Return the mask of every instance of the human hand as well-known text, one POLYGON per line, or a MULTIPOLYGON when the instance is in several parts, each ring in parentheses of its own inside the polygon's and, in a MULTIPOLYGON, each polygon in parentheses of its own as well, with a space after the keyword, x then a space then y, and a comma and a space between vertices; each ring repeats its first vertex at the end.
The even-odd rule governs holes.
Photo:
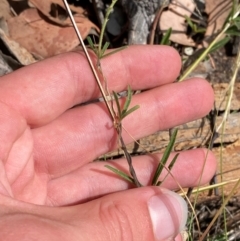
MULTIPOLYGON (((0 79, 0 130, 1 134, 0 163, 0 201, 1 205, 0 220, 1 240, 105 240, 164 240, 175 237, 185 224, 187 210, 182 199, 176 194, 166 189, 174 190, 179 187, 170 175, 160 187, 146 187, 128 190, 132 186, 105 168, 106 162, 92 162, 95 158, 117 147, 117 136, 104 103, 93 103, 72 108, 74 106, 98 98, 100 94, 87 62, 82 53, 67 53, 21 69, 0 79)), ((125 127, 135 139, 202 117, 208 113, 213 103, 213 91, 207 82, 197 78, 178 83, 172 83, 178 76, 181 64, 179 56, 172 48, 161 46, 133 46, 101 60, 103 71, 108 81, 108 89, 120 92, 130 85, 132 89, 149 89, 140 94, 133 96, 132 105, 139 104, 141 108, 122 121, 125 127)), ((201 176, 201 184, 208 182, 215 172, 216 160, 210 151, 207 156, 204 148, 181 152, 172 170, 172 174, 182 187, 192 187, 198 185, 201 176), (204 162, 206 167, 201 175, 204 162)), ((140 182, 148 186, 161 154, 156 155, 133 157, 133 164, 140 182)), ((119 159, 109 164, 123 170, 128 170, 127 160, 119 159)), ((123 133, 124 140, 128 143, 132 140, 128 134, 123 133)), ((182 240, 179 234, 176 240, 182 240)))

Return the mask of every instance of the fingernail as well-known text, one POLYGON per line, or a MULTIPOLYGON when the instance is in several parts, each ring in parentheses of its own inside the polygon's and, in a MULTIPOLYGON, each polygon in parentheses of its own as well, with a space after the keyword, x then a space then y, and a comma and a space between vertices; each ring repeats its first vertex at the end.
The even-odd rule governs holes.
POLYGON ((177 194, 173 192, 166 189, 161 189, 158 194, 151 197, 148 202, 148 207, 150 215, 152 221, 153 229, 156 240, 163 240, 173 238, 180 232, 184 229, 187 219, 187 205, 183 198, 177 194))

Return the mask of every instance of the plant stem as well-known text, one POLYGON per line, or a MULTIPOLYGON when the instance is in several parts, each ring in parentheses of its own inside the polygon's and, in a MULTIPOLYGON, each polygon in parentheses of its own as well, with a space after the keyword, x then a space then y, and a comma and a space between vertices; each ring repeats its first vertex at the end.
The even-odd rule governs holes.
POLYGON ((128 152, 125 144, 122 137, 122 127, 120 122, 120 126, 117 128, 118 136, 119 134, 119 139, 121 144, 121 148, 123 151, 128 163, 129 167, 129 171, 133 179, 134 183, 137 187, 142 187, 142 185, 139 181, 138 179, 135 171, 132 164, 132 158, 130 154, 128 152))
POLYGON ((86 47, 79 31, 73 16, 67 2, 67 0, 63 0, 64 3, 68 13, 71 21, 76 32, 78 38, 80 42, 87 59, 87 60, 89 64, 93 74, 97 82, 99 88, 104 100, 108 110, 111 116, 113 121, 115 120, 114 114, 110 106, 106 95, 101 83, 100 79, 96 70, 93 64, 86 47))
POLYGON ((238 15, 240 11, 240 5, 238 5, 236 10, 233 14, 228 20, 223 29, 217 36, 210 44, 208 47, 196 61, 190 66, 187 69, 184 73, 179 80, 179 82, 183 81, 197 66, 207 55, 210 51, 213 46, 217 43, 217 41, 221 39, 221 38, 225 33, 229 27, 231 27, 234 20, 238 15))
POLYGON ((109 19, 109 16, 112 11, 114 6, 118 0, 112 0, 112 2, 110 6, 108 7, 105 18, 104 17, 104 22, 103 22, 101 30, 99 39, 98 52, 100 54, 102 50, 102 47, 103 37, 106 27, 107 23, 109 19))
POLYGON ((225 29, 223 30, 222 30, 220 34, 214 39, 208 47, 202 54, 199 58, 197 58, 195 62, 186 70, 179 80, 179 82, 183 81, 197 66, 207 55, 210 51, 211 49, 215 44, 222 36, 225 33, 226 29, 225 29))

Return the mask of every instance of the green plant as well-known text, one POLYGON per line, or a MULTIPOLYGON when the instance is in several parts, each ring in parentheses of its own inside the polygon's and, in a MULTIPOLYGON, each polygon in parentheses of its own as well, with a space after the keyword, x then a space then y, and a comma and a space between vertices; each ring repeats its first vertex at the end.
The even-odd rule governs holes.
POLYGON ((231 27, 235 26, 239 26, 239 18, 238 16, 240 12, 240 5, 236 3, 238 2, 236 1, 235 0, 232 9, 232 10, 223 27, 223 28, 217 36, 209 45, 201 55, 196 60, 192 65, 187 68, 180 78, 179 81, 183 81, 197 66, 202 60, 206 58, 206 57, 214 47, 222 38, 227 32, 231 27))
MULTIPOLYGON (((199 237, 199 241, 208 240, 227 240, 226 212, 225 207, 229 200, 233 195, 237 188, 240 184, 240 179, 237 179, 226 182, 223 181, 222 173, 223 173, 221 157, 222 153, 222 146, 221 144, 220 155, 220 173, 221 183, 209 186, 205 188, 205 190, 211 188, 215 186, 223 186, 227 183, 231 182, 235 182, 235 184, 231 191, 226 198, 222 194, 222 203, 223 203, 221 207, 214 216, 211 222, 203 233, 199 237), (213 238, 209 236, 209 232, 212 227, 220 215, 223 215, 224 222, 223 233, 217 237, 213 238)), ((233 5, 232 10, 227 19, 222 29, 215 39, 212 41, 208 47, 203 53, 183 74, 180 79, 180 81, 184 80, 194 69, 208 54, 225 45, 230 39, 231 35, 238 35, 237 31, 239 28, 239 20, 240 6, 237 1, 233 1, 233 5), (223 39, 222 37, 226 34, 226 35, 223 39)), ((228 96, 227 98, 225 111, 222 116, 222 119, 220 123, 214 127, 214 132, 221 134, 222 138, 225 128, 226 122, 228 118, 230 111, 231 100, 233 95, 235 80, 240 67, 240 53, 238 53, 233 71, 232 78, 230 82, 227 90, 228 96)), ((194 204, 194 208, 200 191, 200 187, 196 189, 196 196, 194 204)), ((189 222, 189 230, 193 229, 192 228, 193 218, 191 218, 189 222)), ((192 238, 188 240, 193 240, 191 234, 188 236, 192 238)), ((225 191, 222 188, 222 193, 225 191)), ((223 143, 223 140, 220 142, 223 143)))
MULTIPOLYGON (((82 46, 87 59, 95 78, 97 82, 103 98, 109 112, 112 118, 113 124, 117 132, 120 144, 128 163, 129 167, 130 176, 122 171, 108 165, 106 167, 123 178, 133 183, 138 187, 142 186, 138 179, 132 164, 132 158, 128 151, 122 136, 122 120, 131 113, 139 108, 138 105, 133 107, 129 109, 130 104, 132 99, 132 89, 128 85, 127 96, 124 103, 123 108, 121 108, 117 93, 113 91, 112 95, 108 89, 107 81, 104 76, 101 66, 101 59, 109 55, 121 50, 125 47, 114 50, 106 53, 110 43, 103 44, 103 38, 108 18, 113 9, 114 5, 116 4, 117 0, 113 0, 107 9, 106 14, 101 30, 99 40, 99 44, 96 46, 90 38, 87 38, 89 45, 91 49, 95 54, 97 58, 97 63, 95 67, 92 62, 88 52, 85 46, 82 38, 77 28, 73 17, 66 0, 63 1, 69 14, 71 20, 76 32, 82 46), (104 79, 104 87, 99 79, 104 79), (114 101, 116 105, 116 111, 114 105, 114 101)), ((159 185, 163 182, 159 182, 158 179, 163 169, 166 168, 169 172, 174 164, 179 154, 175 155, 175 156, 168 167, 165 167, 165 165, 173 148, 177 133, 177 130, 175 130, 170 141, 168 146, 166 149, 157 169, 152 182, 152 185, 159 185)), ((167 43, 169 41, 169 37, 171 33, 171 28, 163 40, 167 43)))
POLYGON ((201 33, 203 33, 207 30, 204 28, 198 27, 198 25, 193 22, 191 18, 185 15, 186 16, 184 16, 187 22, 194 34, 201 33))
POLYGON ((171 41, 170 42, 170 37, 172 32, 172 28, 169 28, 163 36, 161 40, 160 45, 170 45, 171 41))

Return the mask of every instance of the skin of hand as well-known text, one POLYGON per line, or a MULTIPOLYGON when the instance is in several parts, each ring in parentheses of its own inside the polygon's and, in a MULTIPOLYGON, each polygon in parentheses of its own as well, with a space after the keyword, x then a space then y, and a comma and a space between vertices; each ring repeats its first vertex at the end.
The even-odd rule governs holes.
MULTIPOLYGON (((169 175, 161 187, 153 187, 131 188, 134 187, 104 167, 106 162, 92 162, 97 157, 117 148, 117 136, 104 103, 91 101, 101 96, 84 55, 80 52, 73 52, 54 57, 20 69, 0 78, 0 137, 1 141, 0 154, 0 226, 1 240, 44 240, 71 241, 92 240, 96 241, 173 240, 183 240, 179 232, 185 227, 187 208, 182 198, 170 190, 178 189, 177 180, 182 187, 191 187, 208 182, 216 171, 216 161, 213 154, 203 149, 197 149, 181 152, 172 170, 175 180, 169 175)), ((179 74, 181 63, 178 53, 172 48, 165 46, 132 46, 102 60, 102 68, 108 83, 108 88, 117 92, 123 91, 129 84, 133 90, 146 90, 142 93, 133 96, 132 105, 140 104, 139 109, 124 119, 123 124, 126 129, 135 139, 203 117, 209 112, 213 104, 213 92, 210 85, 203 79, 195 78, 179 83, 173 83, 179 74)), ((140 181, 144 186, 149 184, 162 154, 133 157, 133 164, 140 181)), ((107 163, 124 171, 128 170, 126 159, 119 159, 107 163)), ((133 139, 124 131, 122 136, 127 144, 133 139)), ((162 178, 168 173, 164 170, 162 178)), ((174 152, 169 159, 173 158, 174 152)))

